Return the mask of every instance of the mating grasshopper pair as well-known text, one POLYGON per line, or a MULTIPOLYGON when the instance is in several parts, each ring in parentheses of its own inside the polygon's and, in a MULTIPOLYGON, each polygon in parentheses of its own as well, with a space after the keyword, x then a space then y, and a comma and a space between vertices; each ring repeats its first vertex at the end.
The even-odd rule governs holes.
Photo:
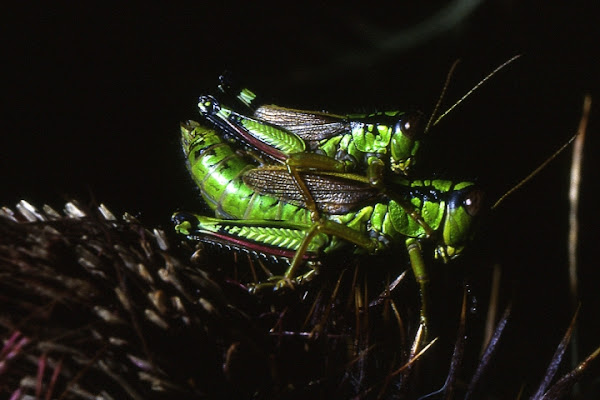
MULTIPOLYGON (((298 267, 305 262, 351 245, 357 253, 376 254, 397 244, 404 244, 422 294, 421 322, 426 323, 426 289, 428 280, 420 243, 428 240, 435 245, 435 257, 447 262, 461 253, 471 236, 474 222, 480 210, 483 194, 473 183, 441 180, 408 180, 406 175, 416 156, 419 145, 418 114, 394 111, 362 116, 340 116, 326 113, 289 109, 271 105, 256 107, 249 117, 223 105, 211 96, 201 96, 199 103, 201 115, 219 130, 191 121, 181 124, 181 141, 190 171, 208 205, 215 210, 216 218, 181 212, 175 213, 173 217, 178 232, 196 240, 217 243, 290 260, 290 265, 285 274, 256 285, 254 289, 292 286, 310 277, 314 270, 298 275, 298 267), (258 151, 258 156, 250 157, 235 151, 226 139, 234 137, 243 148, 258 151)), ((238 97, 252 108, 253 93, 243 89, 238 97)))

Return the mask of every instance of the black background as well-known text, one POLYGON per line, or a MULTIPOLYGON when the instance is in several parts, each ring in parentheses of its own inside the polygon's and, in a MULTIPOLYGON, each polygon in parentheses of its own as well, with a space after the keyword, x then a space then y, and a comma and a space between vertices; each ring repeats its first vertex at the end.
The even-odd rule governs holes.
MULTIPOLYGON (((590 92, 599 105, 598 16, 589 1, 558 7, 541 2, 484 2, 444 27, 438 15, 448 6, 440 1, 423 5, 399 3, 394 8, 370 5, 340 8, 328 3, 318 7, 216 4, 182 8, 33 8, 4 13, 2 132, 0 136, 0 205, 13 206, 21 198, 41 207, 45 202, 59 209, 70 198, 104 203, 115 212, 129 211, 146 223, 172 229, 168 218, 175 209, 202 210, 203 205, 185 169, 178 142, 178 121, 197 118, 197 96, 215 91, 218 75, 227 68, 273 103, 308 109, 324 109, 339 113, 415 108, 430 114, 452 62, 461 59, 442 108, 447 108, 494 68, 517 53, 524 57, 499 73, 430 132, 416 175, 479 181, 494 200, 529 173, 576 131, 584 94, 590 92)), ((514 326, 507 336, 515 345, 500 356, 520 384, 523 374, 537 380, 572 316, 567 293, 567 249, 568 187, 570 155, 567 151, 489 216, 477 245, 483 270, 498 262, 503 268, 503 301, 515 300, 514 326)), ((597 207, 598 173, 594 159, 598 154, 597 106, 593 105, 584 158, 580 213, 581 330, 583 354, 600 345, 600 327, 595 323, 600 309, 596 234, 599 221, 597 207)))

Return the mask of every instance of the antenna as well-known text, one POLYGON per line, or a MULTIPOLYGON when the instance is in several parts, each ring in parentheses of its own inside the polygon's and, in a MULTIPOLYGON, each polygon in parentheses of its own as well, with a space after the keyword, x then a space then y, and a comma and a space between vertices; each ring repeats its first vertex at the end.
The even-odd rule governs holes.
POLYGON ((591 98, 587 95, 584 99, 584 103, 582 111, 582 114, 577 132, 553 154, 548 158, 544 162, 518 183, 510 189, 497 200, 491 208, 493 210, 498 207, 500 203, 530 180, 542 170, 549 163, 567 148, 575 139, 580 133, 585 131, 588 123, 590 108, 591 110, 591 98))
POLYGON ((448 114, 456 107, 477 90, 488 80, 494 75, 505 67, 521 57, 521 54, 517 54, 508 60, 503 63, 486 76, 481 80, 471 89, 456 102, 447 110, 443 113, 432 123, 431 123, 437 111, 448 86, 451 77, 459 61, 457 60, 452 66, 449 72, 440 97, 435 107, 432 115, 425 129, 425 133, 429 131, 430 126, 434 126, 438 123, 448 114))
POLYGON ((448 73, 441 92, 437 102, 428 121, 424 131, 425 135, 429 130, 431 125, 432 125, 432 121, 439 108, 441 104, 450 82, 452 76, 456 68, 460 61, 458 58, 453 64, 450 69, 448 73))

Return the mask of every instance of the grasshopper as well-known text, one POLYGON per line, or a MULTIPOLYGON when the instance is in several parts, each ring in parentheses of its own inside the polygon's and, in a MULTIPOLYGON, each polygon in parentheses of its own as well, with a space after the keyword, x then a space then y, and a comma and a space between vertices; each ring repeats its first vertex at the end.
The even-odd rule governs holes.
POLYGON ((299 177, 310 192, 320 216, 317 220, 307 205, 303 194, 288 171, 277 166, 258 167, 238 153, 213 129, 192 121, 181 124, 181 141, 190 172, 207 204, 215 211, 216 218, 184 212, 174 213, 173 218, 176 231, 192 239, 216 243, 289 260, 289 266, 284 274, 257 285, 254 289, 273 288, 277 289, 299 283, 313 275, 314 269, 301 276, 297 271, 302 263, 349 246, 358 253, 377 254, 397 244, 405 244, 416 279, 419 284, 422 299, 421 322, 426 323, 426 290, 428 281, 421 249, 421 241, 431 241, 435 246, 434 256, 446 262, 460 255, 472 235, 473 226, 482 207, 483 193, 473 182, 455 182, 444 180, 411 180, 400 178, 386 184, 385 188, 376 188, 362 175, 326 171, 298 170, 299 177))

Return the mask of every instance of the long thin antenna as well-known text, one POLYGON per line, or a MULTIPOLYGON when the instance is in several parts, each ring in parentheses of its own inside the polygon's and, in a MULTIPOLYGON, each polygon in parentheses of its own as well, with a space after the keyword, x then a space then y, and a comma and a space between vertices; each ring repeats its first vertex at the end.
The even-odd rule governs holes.
MULTIPOLYGON (((498 199, 491 208, 492 210, 498 207, 498 206, 502 201, 521 187, 538 173, 550 162, 568 147, 580 134, 584 134, 587 126, 591 104, 591 98, 588 94, 584 99, 584 103, 582 111, 582 114, 577 132, 553 154, 532 172, 498 199)), ((573 212, 571 211, 571 216, 573 212)))
POLYGON ((506 198, 520 188, 542 170, 549 163, 570 145, 577 136, 577 133, 576 133, 564 144, 553 154, 548 158, 539 166, 527 176, 509 190, 497 200, 491 208, 493 210, 506 198))
MULTIPOLYGON (((481 86, 494 75, 502 69, 520 57, 522 55, 517 54, 499 66, 490 73, 464 95, 447 110, 437 118, 433 124, 434 126, 457 106, 461 103, 481 86)), ((430 125, 428 122, 425 132, 426 132, 430 125)), ((455 67, 456 63, 452 66, 455 67)), ((446 87, 444 87, 445 92, 446 87)))
POLYGON ((432 124, 433 119, 434 119, 436 114, 440 107, 450 82, 452 76, 456 68, 460 61, 458 58, 453 64, 450 69, 448 73, 441 92, 437 102, 428 121, 424 131, 425 135, 428 132, 432 124))

